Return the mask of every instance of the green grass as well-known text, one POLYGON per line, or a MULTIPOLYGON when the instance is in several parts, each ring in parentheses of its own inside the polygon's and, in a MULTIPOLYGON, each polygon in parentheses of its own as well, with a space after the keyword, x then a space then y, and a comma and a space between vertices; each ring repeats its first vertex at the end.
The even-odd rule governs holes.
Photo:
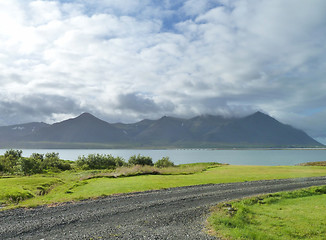
POLYGON ((33 198, 47 194, 51 189, 58 185, 62 184, 62 181, 58 178, 54 177, 40 176, 35 176, 31 177, 24 177, 4 178, 0 178, 0 203, 14 203, 12 204, 18 203, 27 199, 33 198))
POLYGON ((222 239, 274 240, 303 239, 326 239, 326 186, 323 186, 289 192, 285 192, 260 196, 241 200, 233 201, 226 203, 222 203, 215 207, 212 214, 209 219, 210 228, 214 233, 222 239))
POLYGON ((216 183, 238 182, 259 180, 266 179, 276 179, 305 177, 322 176, 326 175, 326 167, 288 166, 244 166, 222 165, 200 164, 191 164, 178 166, 173 170, 169 168, 163 173, 154 175, 151 173, 148 175, 134 174, 138 176, 121 177, 115 178, 105 176, 110 171, 68 171, 56 174, 38 175, 27 177, 22 177, 4 178, 0 179, 0 202, 7 204, 7 208, 18 207, 28 207, 46 204, 50 204, 104 196, 116 194, 152 190, 193 185, 216 183), (12 192, 21 192, 22 198, 15 201, 10 201, 7 195, 12 192), (42 192, 45 194, 37 194, 43 184, 48 184, 47 189, 42 192), (31 193, 26 196, 24 191, 31 193))

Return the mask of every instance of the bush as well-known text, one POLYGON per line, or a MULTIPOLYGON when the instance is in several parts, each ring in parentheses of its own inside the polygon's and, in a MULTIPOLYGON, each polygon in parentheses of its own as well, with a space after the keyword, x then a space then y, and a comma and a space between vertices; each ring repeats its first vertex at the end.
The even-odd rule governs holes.
POLYGON ((17 160, 20 158, 21 158, 22 154, 22 150, 18 150, 10 149, 11 150, 7 150, 4 155, 5 158, 11 158, 17 160))
POLYGON ((115 160, 116 167, 121 167, 126 165, 126 163, 123 158, 119 157, 116 157, 115 160))
POLYGON ((38 173, 42 173, 42 169, 40 167, 41 164, 40 161, 38 161, 32 158, 22 158, 20 162, 21 170, 22 171, 24 175, 29 175, 38 173))
POLYGON ((48 153, 44 155, 45 154, 34 153, 28 158, 21 158, 20 162, 20 166, 21 172, 22 172, 26 175, 36 174, 37 173, 41 173, 48 170, 53 171, 62 171, 69 170, 71 169, 71 165, 69 162, 62 160, 59 158, 59 154, 57 153, 51 152, 53 153, 48 153))
POLYGON ((20 162, 21 167, 21 171, 26 175, 29 175, 43 172, 42 166, 41 166, 44 159, 44 154, 35 153, 31 153, 33 154, 28 158, 22 158, 20 162))
POLYGON ((16 170, 17 172, 17 166, 19 161, 22 156, 22 152, 21 150, 17 150, 9 149, 11 150, 7 150, 4 155, 0 158, 0 162, 1 168, 3 172, 14 173, 16 170))
POLYGON ((11 150, 13 149, 5 151, 7 152, 2 156, 0 156, 0 172, 13 174, 14 173, 22 173, 25 175, 29 175, 43 172, 48 170, 55 171, 63 171, 72 169, 70 162, 63 160, 59 158, 59 154, 54 152, 45 154, 34 153, 28 158, 22 156, 22 150, 11 150))
POLYGON ((76 162, 78 167, 79 167, 83 169, 114 169, 117 167, 125 165, 125 164, 124 160, 120 157, 115 158, 111 155, 89 154, 87 157, 83 156, 79 156, 77 161, 76 162))
MULTIPOLYGON (((72 169, 70 163, 60 159, 59 157, 59 153, 51 152, 53 153, 46 153, 44 158, 45 159, 41 160, 41 166, 40 166, 42 170, 47 170, 58 171, 62 170, 63 171, 72 169)), ((41 153, 40 155, 35 155, 35 157, 38 157, 42 159, 41 153)))
POLYGON ((3 163, 3 156, 0 156, 0 172, 4 172, 4 166, 2 165, 3 163))
POLYGON ((45 170, 53 169, 57 168, 59 160, 59 154, 54 152, 50 153, 46 153, 44 158, 41 162, 41 168, 45 170))
POLYGON ((147 156, 141 156, 139 153, 136 157, 136 155, 131 156, 129 159, 128 163, 131 165, 147 165, 152 166, 154 165, 152 161, 152 158, 147 156))
POLYGON ((174 165, 174 163, 168 159, 170 158, 168 157, 163 157, 163 158, 159 160, 155 163, 155 167, 162 168, 169 167, 173 167, 174 165))
POLYGON ((31 153, 33 154, 29 157, 32 159, 36 161, 41 162, 44 160, 44 154, 35 153, 31 153))

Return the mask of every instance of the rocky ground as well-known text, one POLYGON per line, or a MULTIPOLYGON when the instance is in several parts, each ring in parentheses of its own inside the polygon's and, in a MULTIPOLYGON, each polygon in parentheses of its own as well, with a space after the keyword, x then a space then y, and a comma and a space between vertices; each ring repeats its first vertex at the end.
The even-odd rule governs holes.
POLYGON ((74 203, 68 203, 54 207, 44 206, 31 209, 18 209, 0 212, 0 239, 216 239, 205 233, 205 221, 210 207, 222 201, 244 197, 258 194, 289 190, 318 185, 326 185, 326 177, 318 177, 316 178, 308 178, 277 180, 261 181, 238 183, 206 185, 186 187, 113 196, 94 200, 87 200, 74 203))

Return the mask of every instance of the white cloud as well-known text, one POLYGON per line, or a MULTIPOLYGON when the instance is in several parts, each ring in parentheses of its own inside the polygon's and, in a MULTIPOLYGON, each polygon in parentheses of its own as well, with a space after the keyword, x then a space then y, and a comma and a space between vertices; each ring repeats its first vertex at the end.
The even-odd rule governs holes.
MULTIPOLYGON (((48 119, 54 120, 83 110, 100 114, 107 120, 131 121, 168 115, 190 116, 204 113, 241 115, 256 110, 264 110, 275 117, 305 129, 317 136, 319 132, 326 132, 322 122, 323 115, 313 113, 307 117, 307 109, 318 109, 324 106, 326 85, 325 81, 326 65, 325 1, 220 1, 210 0, 200 1, 163 1, 159 2, 134 0, 122 1, 90 1, 80 0, 67 3, 56 1, 12 1, 0 1, 0 68, 1 98, 6 102, 1 106, 22 106, 16 109, 28 109, 30 101, 22 101, 33 96, 52 96, 53 104, 62 104, 64 98, 72 102, 63 110, 44 103, 43 109, 50 108, 48 119)), ((45 115, 38 115, 37 111, 20 113, 20 119, 45 120, 45 115)), ((13 118, 6 118, 4 114, 0 120, 4 124, 13 122, 13 118)))
POLYGON ((183 11, 188 15, 192 16, 196 16, 203 13, 208 9, 209 5, 209 0, 195 1, 197 0, 186 0, 183 6, 183 11))
POLYGON ((59 7, 59 3, 58 2, 50 1, 44 1, 38 0, 29 3, 30 12, 29 13, 31 17, 30 22, 31 20, 31 24, 36 25, 41 25, 47 23, 51 21, 60 19, 62 18, 62 14, 59 7))

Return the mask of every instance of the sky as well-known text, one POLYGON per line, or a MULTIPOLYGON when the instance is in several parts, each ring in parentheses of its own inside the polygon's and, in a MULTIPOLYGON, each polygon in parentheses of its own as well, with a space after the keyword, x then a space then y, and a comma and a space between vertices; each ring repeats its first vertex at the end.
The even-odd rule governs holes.
POLYGON ((303 130, 321 142, 326 144, 326 0, 122 0, 0 0, 0 126, 37 121, 52 123, 77 116, 83 112, 88 112, 106 121, 130 123, 145 119, 157 119, 163 116, 171 116, 189 118, 203 114, 222 115, 228 117, 242 117, 260 110, 282 122, 303 130))

